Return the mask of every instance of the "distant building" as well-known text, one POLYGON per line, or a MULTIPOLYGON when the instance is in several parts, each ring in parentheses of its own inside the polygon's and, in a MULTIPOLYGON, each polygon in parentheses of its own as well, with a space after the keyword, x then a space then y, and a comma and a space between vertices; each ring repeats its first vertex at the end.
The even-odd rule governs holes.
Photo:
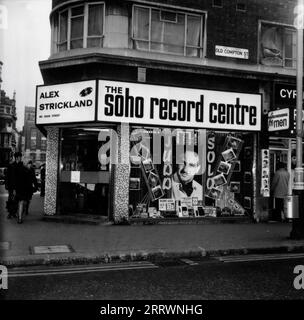
POLYGON ((22 149, 24 154, 24 162, 32 160, 37 169, 39 166, 46 161, 46 139, 37 128, 35 125, 35 108, 33 107, 25 106, 24 121, 23 134, 23 138, 24 138, 22 143, 23 145, 22 149))
POLYGON ((16 122, 17 118, 16 113, 16 108, 15 91, 12 99, 7 96, 5 91, 1 89, 2 78, 1 77, 1 71, 3 63, 0 60, 0 167, 6 167, 9 163, 14 152, 19 149, 19 134, 16 128, 16 122))

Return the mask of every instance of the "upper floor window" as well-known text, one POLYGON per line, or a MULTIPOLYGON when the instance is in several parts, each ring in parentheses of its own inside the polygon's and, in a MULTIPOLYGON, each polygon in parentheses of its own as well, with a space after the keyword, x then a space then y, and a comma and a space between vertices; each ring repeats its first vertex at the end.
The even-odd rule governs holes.
POLYGON ((98 47, 102 47, 104 24, 104 3, 86 3, 88 4, 71 7, 59 13, 59 19, 55 19, 55 28, 58 23, 57 47, 58 51, 63 51, 77 48, 98 47))
POLYGON ((135 5, 133 9, 132 32, 132 36, 135 49, 158 52, 176 54, 186 56, 200 57, 202 52, 203 42, 203 15, 193 14, 167 10, 158 9, 135 5))
POLYGON ((30 134, 30 140, 31 138, 30 142, 31 146, 29 147, 32 149, 36 149, 37 139, 37 130, 33 128, 32 127, 30 134))
POLYGON ((260 63, 265 65, 274 66, 279 66, 291 68, 296 68, 296 31, 294 28, 285 26, 266 23, 262 23, 261 27, 260 42, 260 63))
POLYGON ((34 121, 35 119, 35 114, 33 113, 27 113, 27 120, 30 121, 34 121))

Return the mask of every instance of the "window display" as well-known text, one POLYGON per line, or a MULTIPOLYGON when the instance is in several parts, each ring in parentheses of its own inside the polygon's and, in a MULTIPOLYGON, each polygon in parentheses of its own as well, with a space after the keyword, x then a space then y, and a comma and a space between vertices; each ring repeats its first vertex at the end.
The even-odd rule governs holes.
POLYGON ((153 128, 142 128, 141 133, 138 129, 131 132, 131 152, 130 156, 131 166, 130 179, 140 179, 141 183, 140 192, 135 192, 130 187, 130 204, 135 212, 132 217, 146 217, 146 212, 141 208, 144 203, 148 208, 147 212, 150 217, 183 217, 194 216, 194 211, 198 211, 198 205, 202 206, 203 193, 202 182, 202 160, 203 154, 198 146, 199 136, 199 130, 173 130, 153 128), (139 158, 141 165, 137 166, 139 158))
POLYGON ((252 180, 252 164, 253 159, 252 152, 252 135, 243 133, 215 132, 210 131, 207 135, 207 153, 206 172, 205 176, 204 205, 213 206, 217 208, 217 216, 243 216, 250 213, 245 209, 252 209, 248 205, 248 199, 253 198, 253 191, 251 190, 252 180), (247 205, 245 208, 245 201, 247 205))
POLYGON ((131 130, 130 160, 131 164, 129 200, 133 218, 170 218, 234 216, 243 216, 249 213, 248 209, 252 209, 250 204, 254 194, 248 185, 252 184, 252 140, 251 134, 214 132, 204 130, 141 128, 141 134, 139 129, 131 130), (134 181, 137 181, 140 187, 134 188, 134 181), (165 134, 163 130, 169 130, 169 134, 165 134))

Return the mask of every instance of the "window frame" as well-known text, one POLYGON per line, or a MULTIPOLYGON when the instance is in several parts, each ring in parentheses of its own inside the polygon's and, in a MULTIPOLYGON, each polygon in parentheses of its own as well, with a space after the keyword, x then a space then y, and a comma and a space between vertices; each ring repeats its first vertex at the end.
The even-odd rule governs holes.
POLYGON ((296 28, 292 25, 286 24, 265 20, 259 20, 258 31, 258 41, 257 48, 258 46, 257 55, 257 59, 258 65, 264 65, 260 62, 261 58, 261 50, 262 26, 265 25, 270 27, 275 26, 280 27, 284 30, 283 35, 283 42, 282 59, 282 63, 279 67, 279 65, 269 65, 269 67, 276 67, 293 70, 296 69, 296 65, 297 61, 296 56, 296 51, 295 52, 295 56, 294 60, 293 58, 286 57, 285 48, 287 31, 291 33, 294 32, 296 33, 296 28), (286 66, 286 61, 291 61, 294 66, 286 66))
MULTIPOLYGON (((176 10, 169 8, 165 7, 149 6, 135 4, 132 6, 131 29, 131 38, 133 46, 133 49, 146 52, 147 52, 176 55, 176 56, 193 57, 188 55, 187 54, 187 49, 195 49, 199 50, 199 55, 195 58, 201 58, 205 56, 206 48, 206 27, 207 13, 204 11, 195 11, 195 12, 180 8, 176 10), (177 18, 178 14, 184 15, 185 21, 184 35, 183 54, 182 54, 151 49, 152 39, 152 30, 151 26, 152 20, 152 10, 158 10, 161 16, 161 11, 167 11, 175 13, 177 18), (144 9, 148 9, 149 21, 148 40, 145 39, 135 38, 134 32, 135 28, 135 12, 136 8, 144 9), (200 44, 199 46, 192 46, 187 44, 187 30, 188 16, 194 16, 200 18, 200 36, 199 40, 200 44), (148 49, 135 49, 134 41, 139 41, 148 43, 148 49)), ((168 21, 168 23, 173 23, 175 22, 168 21)), ((166 45, 166 42, 161 44, 166 45)))
MULTIPOLYGON (((58 28, 56 36, 56 52, 68 51, 74 49, 71 49, 71 23, 73 18, 78 17, 83 17, 83 34, 82 32, 83 45, 79 48, 75 48, 78 49, 87 48, 87 42, 88 38, 100 38, 102 48, 102 41, 105 35, 105 13, 106 9, 104 1, 99 1, 97 2, 90 2, 81 4, 77 4, 64 9, 58 12, 58 28), (102 34, 99 36, 96 35, 92 36, 88 36, 89 18, 89 5, 103 5, 102 20, 102 34), (63 42, 60 42, 60 32, 61 28, 60 21, 60 16, 67 11, 67 37, 66 35, 67 40, 63 42), (83 7, 83 15, 72 16, 72 9, 78 7, 83 7), (67 46, 66 50, 59 50, 59 47, 66 42, 67 46)), ((94 48, 93 46, 88 48, 94 48)), ((77 40, 78 39, 72 39, 77 40)))

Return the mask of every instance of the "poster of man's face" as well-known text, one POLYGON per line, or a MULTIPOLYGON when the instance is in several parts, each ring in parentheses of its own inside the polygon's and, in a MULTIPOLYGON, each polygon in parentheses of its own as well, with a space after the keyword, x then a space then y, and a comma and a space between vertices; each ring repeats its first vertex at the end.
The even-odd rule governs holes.
POLYGON ((199 157, 197 153, 193 151, 186 151, 183 156, 181 162, 184 162, 179 164, 178 165, 177 170, 177 174, 179 178, 180 181, 185 184, 189 183, 193 180, 195 175, 198 174, 201 167, 200 165, 200 161, 199 157))

